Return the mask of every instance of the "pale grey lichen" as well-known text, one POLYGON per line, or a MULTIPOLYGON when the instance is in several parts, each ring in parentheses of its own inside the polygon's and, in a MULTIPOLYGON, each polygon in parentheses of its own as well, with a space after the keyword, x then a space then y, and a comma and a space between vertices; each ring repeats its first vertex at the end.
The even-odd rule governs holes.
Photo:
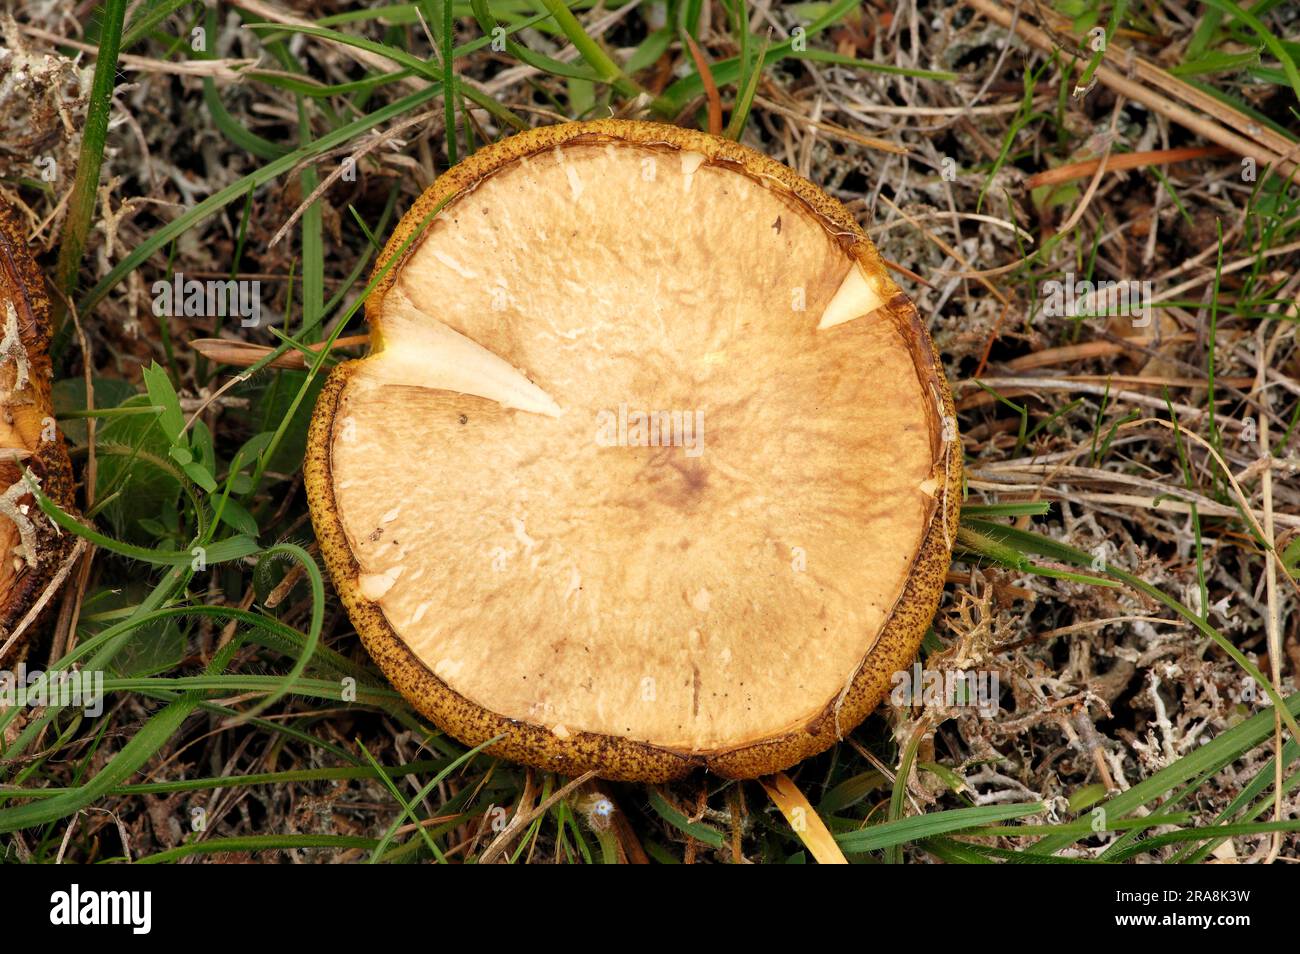
POLYGON ((19 392, 27 389, 30 382, 30 366, 28 356, 21 337, 17 312, 12 301, 6 301, 6 312, 3 330, 3 336, 0 340, 0 363, 7 359, 13 359, 16 368, 15 379, 12 391, 19 392))
POLYGON ((28 515, 29 505, 18 503, 21 497, 32 492, 32 487, 39 487, 40 478, 28 471, 0 496, 0 515, 8 518, 18 530, 21 545, 12 549, 12 555, 17 559, 21 559, 29 566, 35 566, 37 561, 36 530, 34 523, 28 515))

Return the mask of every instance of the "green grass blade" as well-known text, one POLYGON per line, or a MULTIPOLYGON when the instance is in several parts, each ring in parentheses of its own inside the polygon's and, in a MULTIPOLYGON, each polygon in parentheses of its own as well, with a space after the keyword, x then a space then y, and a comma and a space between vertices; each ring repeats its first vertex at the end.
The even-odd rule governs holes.
POLYGON ((329 151, 371 128, 398 117, 425 103, 438 94, 439 87, 432 87, 413 93, 320 137, 307 146, 300 147, 219 191, 158 230, 133 250, 84 296, 77 306, 81 314, 86 314, 113 288, 157 251, 233 201, 244 197, 248 190, 257 188, 292 170, 300 162, 329 151))
POLYGON ((834 837, 846 853, 863 853, 888 848, 939 835, 949 834, 999 821, 1026 816, 1043 811, 1044 807, 1040 802, 986 806, 957 809, 915 816, 868 827, 852 832, 838 834, 834 837))
POLYGON ((93 222, 97 202, 100 173, 106 139, 126 5, 126 0, 106 0, 97 57, 87 113, 82 130, 82 137, 75 179, 62 234, 56 269, 56 284, 66 294, 71 296, 75 288, 87 237, 93 222))

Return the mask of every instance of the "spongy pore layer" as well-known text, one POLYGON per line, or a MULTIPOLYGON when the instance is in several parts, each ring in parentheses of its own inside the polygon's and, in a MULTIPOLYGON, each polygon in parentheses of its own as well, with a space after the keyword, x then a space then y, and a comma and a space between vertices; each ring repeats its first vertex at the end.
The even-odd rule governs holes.
POLYGON ((355 562, 351 591, 378 609, 393 632, 436 677, 473 705, 564 738, 594 732, 692 755, 727 751, 799 730, 843 697, 900 598, 939 504, 943 463, 939 398, 916 357, 920 345, 887 278, 866 276, 849 242, 790 190, 694 152, 649 143, 575 140, 507 162, 444 206, 403 260, 372 324, 379 347, 347 374, 325 438, 336 514, 355 562))

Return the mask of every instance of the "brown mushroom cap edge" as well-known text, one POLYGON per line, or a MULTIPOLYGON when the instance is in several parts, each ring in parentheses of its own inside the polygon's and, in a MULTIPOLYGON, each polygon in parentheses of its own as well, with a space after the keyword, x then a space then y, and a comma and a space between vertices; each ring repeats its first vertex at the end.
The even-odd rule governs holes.
MULTIPOLYGON (((390 625, 381 609, 358 593, 359 568, 344 531, 335 501, 331 469, 331 438, 338 401, 358 362, 343 362, 332 371, 318 398, 309 433, 304 470, 312 519, 325 563, 362 642, 388 679, 425 717, 467 745, 476 746, 500 736, 487 753, 571 776, 591 770, 607 779, 660 782, 682 777, 700 766, 729 778, 750 778, 778 771, 829 748, 870 714, 890 688, 895 673, 909 667, 937 609, 958 527, 963 454, 954 429, 931 435, 938 448, 936 500, 905 586, 877 639, 843 693, 803 727, 780 736, 713 754, 686 753, 615 736, 573 730, 563 739, 543 725, 505 718, 458 694, 417 658, 390 625)), ((442 175, 420 197, 401 220, 374 266, 377 275, 393 262, 366 302, 369 316, 381 314, 383 299, 418 240, 401 250, 412 233, 439 206, 515 160, 575 141, 622 141, 692 151, 797 197, 832 230, 851 240, 848 253, 871 279, 891 290, 885 306, 908 340, 920 379, 928 384, 945 418, 956 422, 951 393, 929 335, 913 304, 888 277, 878 252, 849 212, 840 203, 784 165, 741 144, 700 132, 656 123, 612 119, 541 127, 487 146, 442 175)))
MULTIPOLYGON (((5 404, 10 443, 20 444, 32 455, 25 460, 0 462, 0 493, 5 491, 18 481, 25 466, 37 477, 46 496, 66 512, 74 511, 74 485, 71 464, 61 435, 55 427, 52 440, 46 439, 53 416, 51 389, 51 367, 48 350, 52 332, 50 303, 41 271, 28 251, 23 224, 13 210, 0 200, 0 322, 7 322, 11 305, 16 316, 18 335, 26 364, 28 382, 20 400, 5 404)), ((6 566, 0 586, 0 663, 11 664, 23 658, 32 630, 30 624, 18 642, 5 648, 15 628, 23 621, 49 585, 75 542, 71 535, 57 530, 35 507, 34 499, 27 493, 22 498, 31 513, 36 551, 31 561, 10 576, 6 566)), ((16 383, 15 354, 0 355, 0 385, 11 389, 16 383)), ((0 559, 12 560, 12 549, 1 547, 0 559)), ((17 531, 7 526, 3 529, 10 544, 17 531)))

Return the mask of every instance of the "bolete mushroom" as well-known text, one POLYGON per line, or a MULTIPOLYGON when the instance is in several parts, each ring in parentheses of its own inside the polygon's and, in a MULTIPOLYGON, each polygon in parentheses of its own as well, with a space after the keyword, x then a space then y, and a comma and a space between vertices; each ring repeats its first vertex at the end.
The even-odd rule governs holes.
POLYGON ((48 353, 51 331, 50 303, 40 270, 28 251, 24 228, 14 211, 0 200, 0 663, 10 663, 23 652, 32 621, 26 618, 40 612, 37 605, 67 555, 74 539, 58 530, 40 510, 23 475, 24 468, 53 502, 68 511, 73 509, 73 479, 68 455, 55 423, 51 397, 51 367, 48 353))
POLYGON ((332 579, 370 655, 419 711, 461 741, 514 760, 570 774, 591 770, 611 779, 666 781, 701 766, 728 777, 749 777, 779 770, 830 746, 864 719, 914 656, 939 600, 956 530, 961 462, 948 385, 923 324, 846 208, 786 167, 730 140, 654 123, 607 120, 535 129, 485 148, 441 176, 404 216, 376 265, 380 279, 367 303, 372 353, 334 368, 314 411, 305 470, 312 517, 332 579))

